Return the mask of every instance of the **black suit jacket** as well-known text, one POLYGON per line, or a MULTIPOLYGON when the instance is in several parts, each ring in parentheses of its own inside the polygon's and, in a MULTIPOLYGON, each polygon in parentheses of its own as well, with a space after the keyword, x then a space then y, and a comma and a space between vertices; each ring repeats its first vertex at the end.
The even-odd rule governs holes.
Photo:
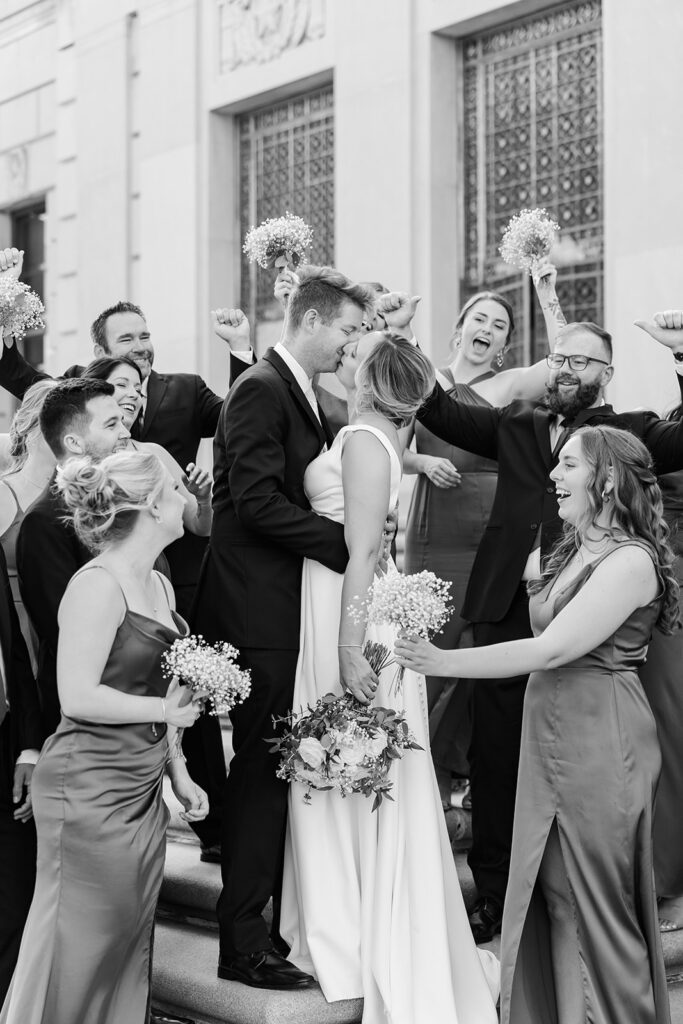
MULTIPOLYGON (((498 622, 507 614, 521 580, 528 556, 541 526, 542 554, 548 553, 562 531, 554 485, 548 476, 557 460, 552 456, 549 429, 552 416, 544 405, 518 400, 503 408, 468 405, 448 396, 438 385, 418 414, 418 418, 433 433, 450 443, 498 462, 498 482, 490 518, 477 551, 462 611, 463 617, 472 622, 498 622)), ((649 411, 615 413, 610 404, 581 411, 574 422, 573 430, 587 424, 606 424, 631 431, 643 440, 653 457, 658 475, 683 468, 683 421, 668 423, 649 411)), ((683 378, 679 376, 679 384, 683 395, 683 378)))
POLYGON ((43 495, 29 510, 24 518, 18 536, 16 553, 19 584, 22 598, 39 640, 37 681, 43 724, 46 734, 54 733, 60 720, 60 706, 57 688, 56 663, 58 636, 58 609, 69 581, 76 571, 94 557, 78 539, 71 524, 63 518, 69 514, 62 498, 51 483, 43 495))
MULTIPOLYGON (((184 469, 188 463, 196 460, 198 447, 202 438, 214 436, 223 400, 208 387, 200 376, 193 374, 161 374, 152 369, 147 386, 147 402, 142 430, 133 427, 133 437, 159 444, 172 454, 184 469)), ((174 585, 179 586, 195 584, 206 545, 206 539, 188 533, 170 546, 167 552, 174 585)), ((29 386, 41 379, 50 378, 48 374, 31 366, 14 345, 3 350, 0 360, 0 385, 21 400, 29 386)), ((85 367, 75 365, 68 368, 62 375, 66 378, 79 377, 85 367)))
POLYGON ((240 375, 224 404, 214 443, 214 515, 210 542, 199 586, 195 618, 197 629, 210 640, 228 639, 239 647, 296 650, 299 645, 301 575, 304 556, 314 559, 342 574, 348 559, 342 526, 312 512, 303 488, 305 468, 320 452, 324 443, 332 444, 332 434, 322 413, 320 423, 284 361, 270 348, 263 358, 240 375))
MULTIPOLYGON (((322 410, 334 438, 342 427, 348 425, 349 420, 347 402, 319 385, 318 383, 314 383, 313 387, 319 406, 322 410)), ((250 363, 231 354, 230 367, 230 388, 240 375, 251 366, 255 365, 255 361, 250 363)))
POLYGON ((1 736, 9 739, 9 749, 0 750, 0 764, 5 775, 3 789, 10 792, 16 759, 24 749, 41 749, 44 735, 41 720, 38 695, 25 642, 20 627, 11 592, 4 553, 0 546, 0 643, 4 660, 5 678, 10 708, 1 736))

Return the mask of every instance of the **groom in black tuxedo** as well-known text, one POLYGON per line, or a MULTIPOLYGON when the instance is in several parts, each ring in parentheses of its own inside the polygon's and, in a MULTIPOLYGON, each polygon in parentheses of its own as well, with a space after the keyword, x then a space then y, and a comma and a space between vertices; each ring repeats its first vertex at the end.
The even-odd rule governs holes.
POLYGON ((299 643, 302 560, 308 556, 337 572, 343 572, 348 558, 342 525, 312 513, 302 485, 307 465, 332 443, 332 434, 310 384, 316 372, 334 372, 347 345, 357 342, 369 293, 330 268, 306 268, 290 300, 283 340, 238 378, 223 406, 214 444, 214 517, 209 547, 200 579, 194 625, 209 641, 228 640, 240 649, 241 663, 252 671, 252 694, 232 712, 234 754, 226 784, 222 872, 224 887, 217 906, 220 929, 219 977, 263 988, 303 988, 314 982, 274 950, 262 913, 270 897, 279 895, 285 834, 287 785, 276 778, 277 756, 270 753, 264 738, 274 735, 272 716, 283 716, 291 710, 299 643))
MULTIPOLYGON (((448 397, 438 385, 417 416, 430 431, 450 443, 498 462, 498 482, 491 515, 476 555, 462 611, 463 618, 473 622, 475 646, 482 646, 531 636, 526 581, 541 576, 541 558, 551 550, 562 529, 555 488, 548 476, 569 433, 586 424, 606 424, 631 431, 647 444, 659 474, 683 469, 683 421, 669 423, 644 410, 618 414, 604 400, 604 390, 613 375, 611 335, 592 323, 572 323, 560 329, 549 363, 546 404, 518 400, 504 408, 467 405, 448 397)), ((526 676, 499 680, 475 680, 473 687, 473 735, 470 749, 473 841, 469 859, 479 898, 469 919, 476 942, 488 942, 500 928, 509 867, 526 676)), ((683 331, 640 323, 657 341, 674 350, 679 384, 683 395, 683 331)))
POLYGON ((31 811, 30 780, 43 739, 38 696, 24 639, 21 632, 10 589, 4 553, 0 547, 0 879, 0 1007, 3 1003, 16 963, 23 930, 33 893, 36 868, 36 833, 31 811))

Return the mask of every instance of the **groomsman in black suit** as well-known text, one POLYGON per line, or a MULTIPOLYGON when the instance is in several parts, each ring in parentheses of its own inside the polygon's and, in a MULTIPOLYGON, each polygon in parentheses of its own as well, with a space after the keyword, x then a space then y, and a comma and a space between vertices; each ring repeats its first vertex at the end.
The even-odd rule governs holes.
POLYGON ((261 360, 240 375, 224 404, 214 444, 214 517, 209 547, 199 582, 195 626, 209 641, 228 640, 240 649, 242 664, 252 670, 252 694, 232 712, 234 756, 228 775, 224 813, 222 877, 224 887, 217 906, 220 930, 219 977, 263 988, 302 988, 314 983, 274 949, 261 913, 270 897, 279 893, 286 819, 287 785, 275 777, 277 762, 263 738, 273 734, 272 716, 284 715, 291 709, 299 643, 302 560, 308 556, 341 573, 348 559, 342 525, 312 513, 302 485, 307 465, 332 441, 332 433, 311 386, 315 373, 336 370, 345 347, 359 338, 368 292, 329 268, 306 268, 300 285, 291 297, 282 342, 267 351, 261 360))
POLYGON ((0 1007, 3 1003, 16 963, 24 925, 33 894, 36 866, 36 833, 32 815, 30 783, 43 739, 38 696, 28 654, 11 595, 4 553, 0 547, 0 1007))
MULTIPOLYGON (((17 566, 21 595, 39 640, 37 679, 44 728, 48 736, 58 727, 61 713, 57 688, 56 667, 58 636, 58 610, 69 580, 93 555, 78 539, 68 518, 68 511, 61 494, 50 484, 42 496, 28 511, 21 525, 17 542, 17 566)), ((59 464, 74 456, 86 455, 98 459, 126 448, 130 435, 123 423, 121 411, 114 397, 114 387, 108 382, 77 377, 58 384, 47 394, 40 416, 41 432, 59 464)))
MULTIPOLYGON (((571 323, 560 329, 549 363, 546 403, 516 401, 504 408, 470 406, 448 397, 438 385, 417 416, 430 431, 448 442, 498 462, 498 481, 492 512, 473 565, 461 615, 474 624, 474 644, 481 646, 531 636, 526 581, 541 576, 541 560, 551 549, 561 531, 555 488, 548 476, 569 433, 586 424, 607 424, 633 432, 649 447, 659 475, 683 468, 683 421, 668 423, 649 411, 617 413, 604 401, 604 390, 613 376, 611 335, 592 323, 571 323)), ((479 898, 469 919, 477 942, 488 942, 499 929, 508 877, 524 695, 528 676, 499 680, 476 680, 473 687, 473 735, 470 753, 471 769, 473 842, 469 859, 479 898)), ((658 341, 673 350, 679 385, 683 394, 683 330, 670 329, 681 324, 669 315, 668 327, 639 323, 658 341)))

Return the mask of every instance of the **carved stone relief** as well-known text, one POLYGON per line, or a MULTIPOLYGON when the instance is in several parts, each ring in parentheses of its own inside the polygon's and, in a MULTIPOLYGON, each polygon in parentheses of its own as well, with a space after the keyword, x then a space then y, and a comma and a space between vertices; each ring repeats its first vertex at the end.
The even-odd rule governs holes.
POLYGON ((326 0, 218 0, 220 32, 220 72, 230 71, 244 65, 271 61, 287 50, 293 49, 307 41, 321 38, 325 34, 326 22, 326 0))

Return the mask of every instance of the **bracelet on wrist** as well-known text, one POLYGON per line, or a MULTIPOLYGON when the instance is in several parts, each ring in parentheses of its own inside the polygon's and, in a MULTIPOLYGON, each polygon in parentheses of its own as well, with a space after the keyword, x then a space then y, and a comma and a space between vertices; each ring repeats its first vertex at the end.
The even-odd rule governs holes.
POLYGON ((358 644, 339 644, 337 645, 338 649, 343 648, 353 648, 362 649, 362 645, 358 644))

